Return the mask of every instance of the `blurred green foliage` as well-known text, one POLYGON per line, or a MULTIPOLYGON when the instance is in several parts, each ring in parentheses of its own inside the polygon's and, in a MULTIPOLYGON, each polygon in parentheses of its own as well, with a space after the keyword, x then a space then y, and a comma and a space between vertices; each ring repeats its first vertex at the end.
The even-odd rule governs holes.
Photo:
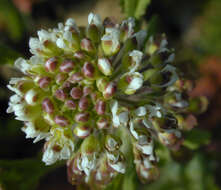
POLYGON ((136 0, 120 0, 120 2, 122 9, 124 13, 127 17, 132 17, 130 16, 137 18, 135 19, 139 19, 145 14, 147 6, 151 3, 151 0, 138 0, 140 1, 136 0))
POLYGON ((21 14, 19 12, 15 7, 11 0, 1 0, 0 3, 0 23, 1 23, 6 26, 7 32, 9 32, 9 37, 16 41, 20 40, 22 37, 25 31, 24 24, 21 14))
POLYGON ((0 58, 0 65, 7 64, 14 64, 14 62, 17 58, 21 56, 20 54, 10 48, 5 45, 0 43, 0 53, 1 51, 0 58))
POLYGON ((221 17, 221 1, 219 0, 211 0, 208 4, 206 9, 200 18, 198 22, 196 27, 199 32, 200 35, 196 36, 197 41, 196 39, 195 45, 200 49, 202 49, 203 53, 207 55, 213 55, 220 56, 221 50, 221 37, 220 39, 221 31, 221 23, 220 25, 221 17))
POLYGON ((43 176, 50 171, 59 166, 59 164, 58 164, 48 167, 42 162, 40 158, 32 158, 34 159, 13 160, 0 160, 0 184, 7 190, 35 190, 41 177, 43 176))

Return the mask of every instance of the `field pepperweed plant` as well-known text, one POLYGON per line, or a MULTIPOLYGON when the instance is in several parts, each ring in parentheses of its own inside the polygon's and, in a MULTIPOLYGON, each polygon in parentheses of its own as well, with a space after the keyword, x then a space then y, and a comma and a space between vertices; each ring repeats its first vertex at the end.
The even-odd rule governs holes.
MULTIPOLYGON (((8 86, 10 90, 14 91, 15 95, 11 96, 7 113, 14 112, 17 120, 25 121, 22 131, 26 134, 26 138, 33 138, 35 143, 41 140, 45 140, 42 160, 48 166, 59 160, 67 160, 68 179, 71 184, 92 183, 103 187, 108 184, 119 174, 124 174, 128 167, 128 160, 131 156, 138 176, 143 183, 151 181, 157 178, 159 174, 157 167, 158 158, 155 152, 154 145, 157 141, 171 149, 178 149, 183 140, 181 131, 191 129, 196 122, 190 105, 192 101, 200 103, 206 100, 200 97, 194 100, 188 97, 188 93, 192 88, 192 82, 184 79, 179 76, 177 69, 173 66, 174 54, 173 50, 167 48, 167 41, 164 35, 148 38, 145 30, 135 31, 135 18, 129 18, 121 23, 117 23, 108 17, 102 22, 98 15, 90 13, 88 17, 88 27, 78 27, 73 19, 68 19, 65 24, 59 23, 57 28, 37 31, 38 37, 29 39, 30 52, 34 55, 28 60, 20 58, 15 61, 15 67, 22 71, 24 76, 20 78, 12 78, 8 86)), ((199 106, 199 110, 204 108, 199 106)))

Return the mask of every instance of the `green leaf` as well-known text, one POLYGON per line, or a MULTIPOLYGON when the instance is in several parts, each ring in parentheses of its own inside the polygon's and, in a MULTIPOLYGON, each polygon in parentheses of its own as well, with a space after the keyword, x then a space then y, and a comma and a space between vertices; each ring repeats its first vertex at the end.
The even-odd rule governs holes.
POLYGON ((7 64, 14 64, 14 62, 17 58, 21 56, 20 54, 8 47, 2 44, 0 44, 0 65, 7 64))
POLYGON ((210 141, 210 137, 211 137, 210 133, 204 130, 194 129, 190 130, 192 131, 186 133, 184 138, 185 138, 183 145, 193 150, 198 149, 200 146, 208 144, 210 141))
POLYGON ((10 36, 13 40, 17 40, 21 39, 22 36, 24 32, 24 24, 21 16, 19 12, 15 7, 11 0, 0 0, 0 23, 2 23, 6 26, 10 36))
POLYGON ((151 2, 151 0, 138 0, 140 1, 136 0, 120 0, 120 4, 124 13, 125 13, 127 17, 131 17, 131 16, 136 18, 137 19, 141 18, 145 13, 147 7, 151 2))
POLYGON ((136 11, 135 12, 135 16, 134 14, 135 18, 139 19, 141 17, 145 14, 146 9, 151 2, 151 0, 139 0, 137 4, 136 11))
POLYGON ((23 160, 0 160, 0 182, 6 190, 14 189, 19 190, 33 190, 36 188, 40 178, 50 171, 57 167, 61 165, 60 163, 49 167, 45 166, 45 164, 39 159, 25 159, 23 160))

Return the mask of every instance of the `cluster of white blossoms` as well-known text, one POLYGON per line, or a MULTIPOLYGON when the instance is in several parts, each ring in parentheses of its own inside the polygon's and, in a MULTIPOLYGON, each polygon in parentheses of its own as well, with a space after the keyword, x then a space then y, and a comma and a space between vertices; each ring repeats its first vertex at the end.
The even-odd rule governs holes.
POLYGON ((174 57, 173 50, 167 49, 167 42, 164 35, 156 38, 148 36, 144 30, 136 31, 134 18, 129 18, 120 24, 116 23, 108 17, 102 22, 99 16, 91 13, 88 18, 88 27, 78 27, 73 19, 68 19, 65 24, 59 23, 58 28, 38 31, 38 37, 29 39, 30 52, 34 55, 28 60, 22 58, 16 59, 15 66, 24 73, 24 77, 11 79, 8 88, 16 93, 10 99, 8 113, 14 112, 17 120, 25 121, 22 129, 26 134, 26 138, 34 138, 34 143, 44 139, 45 143, 42 160, 48 165, 52 164, 59 160, 67 160, 69 182, 73 184, 83 183, 105 185, 111 182, 113 178, 126 172, 128 164, 128 153, 133 152, 136 171, 143 183, 153 180, 158 176, 157 163, 157 157, 154 150, 154 141, 158 141, 171 148, 178 148, 182 141, 181 130, 186 130, 193 127, 196 122, 195 118, 191 113, 193 109, 192 102, 199 107, 204 99, 189 99, 188 92, 192 87, 191 82, 179 78, 176 69, 172 64, 174 57), (131 146, 133 150, 128 150, 131 146))

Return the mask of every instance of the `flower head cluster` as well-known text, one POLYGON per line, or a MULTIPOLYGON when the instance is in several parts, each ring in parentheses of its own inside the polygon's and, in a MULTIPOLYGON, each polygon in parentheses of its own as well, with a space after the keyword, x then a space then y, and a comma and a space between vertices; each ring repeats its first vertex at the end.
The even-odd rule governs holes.
POLYGON ((128 153, 133 152, 136 170, 138 175, 143 182, 151 181, 159 175, 156 165, 158 160, 154 150, 154 141, 158 141, 170 148, 178 148, 182 141, 181 131, 193 127, 196 123, 195 117, 190 113, 196 110, 203 109, 203 99, 189 99, 188 92, 192 87, 192 82, 179 78, 176 68, 172 64, 174 57, 173 50, 167 49, 167 41, 164 35, 156 38, 151 37, 147 39, 146 31, 135 31, 135 19, 130 18, 119 24, 107 17, 102 23, 99 15, 89 14, 87 27, 78 27, 73 19, 68 19, 65 24, 59 23, 58 28, 38 31, 38 38, 30 38, 30 50, 33 55, 28 61, 22 58, 16 59, 15 66, 24 73, 24 77, 11 79, 8 88, 16 93, 11 96, 7 112, 14 112, 17 119, 25 122, 22 129, 26 134, 26 138, 33 138, 35 142, 44 139, 45 141, 43 160, 47 165, 53 164, 58 160, 67 160, 68 174, 69 181, 73 184, 91 182, 102 185, 108 184, 119 173, 125 173, 128 162, 128 153))

